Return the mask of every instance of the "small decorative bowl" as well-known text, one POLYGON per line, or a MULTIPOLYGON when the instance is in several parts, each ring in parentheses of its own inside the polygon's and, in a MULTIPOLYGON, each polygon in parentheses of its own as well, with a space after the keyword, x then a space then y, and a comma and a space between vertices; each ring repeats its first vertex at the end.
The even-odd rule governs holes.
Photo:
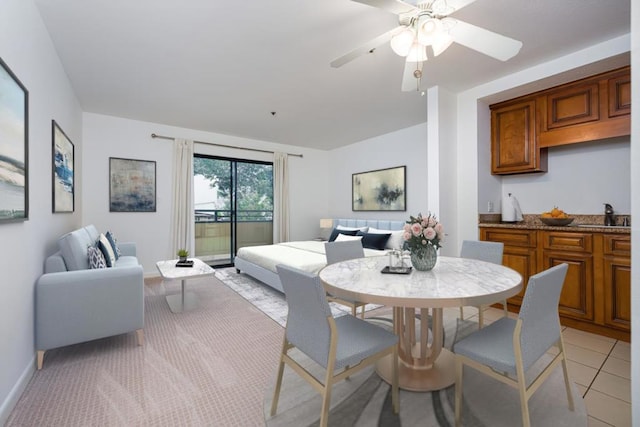
POLYGON ((574 218, 555 218, 539 217, 540 221, 547 225, 552 226, 565 226, 573 222, 574 218))

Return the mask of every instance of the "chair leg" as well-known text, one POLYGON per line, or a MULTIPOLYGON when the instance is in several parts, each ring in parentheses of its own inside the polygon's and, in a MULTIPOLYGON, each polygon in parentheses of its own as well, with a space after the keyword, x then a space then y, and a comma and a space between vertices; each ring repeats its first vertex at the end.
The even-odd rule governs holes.
POLYGON ((37 370, 41 370, 43 366, 43 362, 45 350, 39 350, 36 352, 37 356, 37 370))
POLYGON ((398 354, 398 346, 394 345, 393 353, 392 355, 393 359, 392 376, 392 406, 394 414, 399 414, 399 383, 399 377, 398 354))
POLYGON ((567 397, 569 408, 572 411, 574 411, 574 404, 573 397, 571 389, 570 380, 567 363, 566 353, 565 351, 564 344, 562 336, 562 331, 560 334, 560 338, 558 342, 563 359, 562 360, 562 366, 567 397))
POLYGON ((364 303, 361 307, 361 317, 364 321, 365 317, 365 305, 364 303))
POLYGON ((464 320, 464 313, 463 306, 460 306, 460 320, 464 320))
POLYGON ((455 427, 461 427, 462 392, 462 387, 463 365, 462 360, 458 357, 456 357, 455 362, 456 366, 455 367, 455 427))
POLYGON ((137 329, 136 332, 137 343, 139 346, 143 346, 144 344, 144 330, 142 329, 137 329))
POLYGON ((520 351, 516 351, 516 368, 517 382, 519 393, 521 405, 522 419, 523 427, 530 427, 530 420, 528 407, 528 403, 526 379, 524 374, 524 370, 522 362, 522 356, 520 351))
POLYGON ((278 403, 281 387, 283 376, 284 367, 285 365, 284 360, 284 356, 286 352, 287 346, 287 341, 285 336, 283 343, 278 370, 275 388, 271 407, 270 416, 274 416, 277 410, 278 403))
POLYGON ((355 304, 351 305, 352 316, 357 317, 357 306, 355 304))
POLYGON ((327 427, 328 425, 329 412, 331 399, 331 393, 333 385, 333 375, 331 371, 327 370, 324 387, 322 394, 322 406, 320 422, 320 427, 327 427))

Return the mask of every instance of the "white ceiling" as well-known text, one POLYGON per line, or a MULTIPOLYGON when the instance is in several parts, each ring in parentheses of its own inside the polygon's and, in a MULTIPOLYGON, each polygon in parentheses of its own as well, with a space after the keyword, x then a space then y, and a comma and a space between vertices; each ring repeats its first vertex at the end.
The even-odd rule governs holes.
MULTIPOLYGON (((281 143, 329 150, 426 121, 426 97, 417 92, 400 92, 404 61, 386 45, 337 69, 329 67, 329 62, 398 25, 395 14, 347 0, 264 0, 244 1, 226 0, 35 0, 84 111, 281 143)), ((441 55, 426 62, 424 87, 440 85, 455 93, 496 78, 630 32, 630 0, 478 0, 451 16, 524 42, 519 54, 505 63, 455 44, 441 55)))

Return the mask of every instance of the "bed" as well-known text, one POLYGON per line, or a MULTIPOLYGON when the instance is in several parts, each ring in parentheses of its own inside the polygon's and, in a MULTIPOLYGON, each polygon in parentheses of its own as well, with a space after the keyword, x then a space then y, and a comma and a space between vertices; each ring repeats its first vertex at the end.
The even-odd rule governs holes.
MULTIPOLYGON (((238 273, 242 272, 264 283, 281 292, 283 291, 275 266, 279 264, 283 264, 313 273, 318 273, 326 264, 326 259, 323 241, 312 240, 287 242, 270 245, 265 245, 246 247, 239 249, 234 261, 234 265, 238 273)), ((396 248, 402 244, 401 231, 405 223, 404 221, 348 219, 333 219, 333 228, 353 229, 358 228, 375 234, 387 231, 395 231, 388 240, 383 250, 365 248, 365 256, 377 256, 385 254, 387 249, 396 248)))

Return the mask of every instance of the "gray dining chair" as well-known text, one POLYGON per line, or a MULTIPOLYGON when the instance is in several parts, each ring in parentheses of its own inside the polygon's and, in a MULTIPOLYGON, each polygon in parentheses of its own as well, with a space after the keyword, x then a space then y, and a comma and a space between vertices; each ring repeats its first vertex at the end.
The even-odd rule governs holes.
MULTIPOLYGON (((501 265, 502 264, 504 244, 501 242, 477 241, 471 240, 463 240, 460 255, 461 258, 474 259, 493 263, 501 265)), ((478 305, 478 327, 482 329, 484 321, 483 307, 478 305)), ((508 316, 507 301, 503 300, 502 302, 505 316, 508 316)), ((464 320, 464 311, 462 305, 460 308, 460 319, 464 320)))
POLYGON ((276 414, 285 363, 307 381, 322 395, 322 406, 320 420, 320 427, 327 427, 332 388, 334 384, 352 375, 383 357, 391 355, 393 359, 392 382, 392 406, 395 414, 399 412, 398 387, 398 365, 397 336, 391 332, 353 316, 345 315, 337 318, 333 317, 321 282, 318 276, 298 269, 280 264, 276 266, 284 291, 288 308, 288 314, 274 394, 271 407, 271 417, 276 414), (288 352, 295 347, 325 369, 324 379, 316 378, 300 361, 296 361, 288 352))
MULTIPOLYGON (((343 261, 364 257, 364 250, 361 240, 349 240, 347 241, 341 241, 325 242, 325 253, 328 265, 343 261)), ((357 316, 357 311, 358 307, 361 307, 361 318, 365 318, 365 309, 366 303, 355 300, 337 296, 327 293, 327 297, 330 302, 334 302, 351 308, 352 314, 353 316, 357 316)))
POLYGON ((474 332, 454 345, 454 352, 456 356, 455 413, 456 426, 460 425, 461 419, 463 366, 467 365, 518 389, 520 398, 523 426, 530 427, 528 400, 560 362, 562 365, 569 409, 573 412, 574 406, 564 345, 560 327, 558 308, 560 295, 568 268, 567 264, 563 263, 531 276, 528 282, 519 314, 517 319, 504 317, 489 325, 474 332), (553 346, 557 346, 559 351, 534 380, 527 386, 525 375, 532 366, 553 346))

